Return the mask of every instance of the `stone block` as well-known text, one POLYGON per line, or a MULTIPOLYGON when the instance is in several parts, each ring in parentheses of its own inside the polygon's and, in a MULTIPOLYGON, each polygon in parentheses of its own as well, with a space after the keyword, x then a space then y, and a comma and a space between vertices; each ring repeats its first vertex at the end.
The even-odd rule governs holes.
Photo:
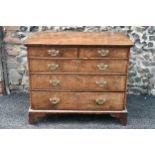
POLYGON ((23 44, 23 41, 21 39, 12 37, 13 36, 7 36, 9 37, 5 37, 4 40, 5 43, 16 44, 23 44))
POLYGON ((6 50, 9 56, 18 56, 20 51, 20 47, 15 45, 8 45, 6 48, 6 50))
POLYGON ((38 26, 30 26, 30 32, 36 32, 40 29, 39 28, 38 26))
POLYGON ((22 81, 21 85, 28 86, 29 80, 28 76, 26 76, 24 75, 22 79, 22 81))
POLYGON ((19 83, 20 79, 22 79, 22 77, 18 72, 16 69, 10 69, 9 72, 9 83, 15 85, 19 85, 20 81, 19 83))
POLYGON ((18 63, 16 59, 12 57, 8 57, 7 60, 7 68, 9 69, 13 69, 11 68, 17 69, 18 63))
POLYGON ((155 35, 151 35, 153 36, 149 36, 149 40, 151 41, 155 41, 155 35))
POLYGON ((20 28, 20 26, 4 26, 5 30, 8 31, 18 31, 20 28))
POLYGON ((148 29, 148 33, 154 35, 155 35, 155 26, 150 26, 148 29))
POLYGON ((28 30, 28 26, 20 26, 20 31, 22 32, 26 32, 28 30))

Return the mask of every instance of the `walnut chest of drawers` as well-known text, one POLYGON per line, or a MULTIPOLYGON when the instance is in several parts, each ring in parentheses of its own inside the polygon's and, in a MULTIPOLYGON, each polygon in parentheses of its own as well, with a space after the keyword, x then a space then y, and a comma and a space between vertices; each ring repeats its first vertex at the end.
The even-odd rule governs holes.
POLYGON ((108 32, 37 32, 28 38, 25 43, 28 48, 29 79, 30 86, 30 98, 29 119, 29 123, 33 124, 36 116, 43 116, 47 114, 108 114, 119 119, 123 124, 127 123, 126 95, 129 52, 130 48, 133 44, 126 36, 120 33, 108 32))

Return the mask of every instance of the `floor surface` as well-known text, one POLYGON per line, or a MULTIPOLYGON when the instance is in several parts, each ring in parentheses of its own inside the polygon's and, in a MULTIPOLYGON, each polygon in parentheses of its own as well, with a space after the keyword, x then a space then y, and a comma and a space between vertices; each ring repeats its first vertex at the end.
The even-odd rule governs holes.
POLYGON ((127 97, 128 117, 128 125, 126 126, 122 126, 117 119, 111 117, 106 115, 76 115, 54 116, 56 115, 49 116, 42 118, 37 119, 37 121, 35 125, 30 125, 29 126, 27 117, 28 113, 28 102, 29 104, 28 98, 28 94, 24 94, 12 93, 12 94, 8 96, 4 96, 0 97, 0 128, 3 129, 17 129, 21 128, 26 129, 24 128, 45 129, 99 129, 104 129, 102 128, 111 129, 133 129, 131 128, 138 129, 150 129, 155 128, 155 97, 151 96, 138 96, 130 95, 127 97))

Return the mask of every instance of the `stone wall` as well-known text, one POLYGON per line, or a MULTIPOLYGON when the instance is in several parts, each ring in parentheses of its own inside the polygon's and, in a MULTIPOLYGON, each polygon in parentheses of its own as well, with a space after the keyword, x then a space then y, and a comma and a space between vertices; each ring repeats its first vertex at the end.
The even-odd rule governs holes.
POLYGON ((2 79, 3 81, 2 75, 3 77, 2 72, 2 49, 3 35, 3 28, 4 27, 0 26, 0 97, 2 94, 2 79))
POLYGON ((155 26, 140 26, 136 27, 128 26, 97 26, 89 27, 91 26, 74 27, 62 26, 64 27, 54 26, 56 27, 48 26, 22 26, 18 27, 16 26, 12 27, 5 27, 6 31, 6 35, 5 39, 6 45, 6 50, 8 54, 7 60, 9 77, 10 89, 11 90, 27 91, 28 85, 28 71, 26 54, 27 56, 27 50, 23 43, 23 42, 28 36, 34 32, 41 31, 78 31, 87 32, 85 31, 94 32, 100 32, 107 31, 118 32, 122 32, 128 36, 135 44, 131 49, 130 61, 129 66, 128 92, 128 93, 133 94, 151 94, 155 95, 155 26))

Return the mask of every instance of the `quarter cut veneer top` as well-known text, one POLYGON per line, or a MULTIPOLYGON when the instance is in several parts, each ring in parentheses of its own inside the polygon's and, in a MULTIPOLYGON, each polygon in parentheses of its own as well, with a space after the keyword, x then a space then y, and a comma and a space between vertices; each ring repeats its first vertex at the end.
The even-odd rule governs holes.
POLYGON ((118 46, 132 46, 133 44, 134 43, 130 40, 129 40, 127 36, 121 33, 117 32, 38 32, 34 33, 30 36, 28 38, 25 42, 25 45, 92 45, 118 46))

